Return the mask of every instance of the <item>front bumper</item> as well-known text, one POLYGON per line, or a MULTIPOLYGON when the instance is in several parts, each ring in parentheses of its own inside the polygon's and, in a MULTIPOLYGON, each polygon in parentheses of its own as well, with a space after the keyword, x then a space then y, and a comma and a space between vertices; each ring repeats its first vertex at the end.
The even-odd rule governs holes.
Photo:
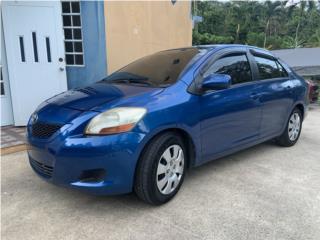
POLYGON ((145 136, 144 134, 135 132, 124 133, 115 135, 88 137, 81 134, 73 136, 67 136, 71 126, 65 126, 47 141, 39 139, 33 138, 28 129, 28 138, 29 146, 28 153, 30 164, 33 169, 39 176, 47 181, 57 185, 83 190, 92 194, 107 195, 127 193, 132 191, 135 169, 142 146, 142 142, 145 136), (99 178, 91 177, 88 178, 88 173, 95 173, 99 171, 99 178))

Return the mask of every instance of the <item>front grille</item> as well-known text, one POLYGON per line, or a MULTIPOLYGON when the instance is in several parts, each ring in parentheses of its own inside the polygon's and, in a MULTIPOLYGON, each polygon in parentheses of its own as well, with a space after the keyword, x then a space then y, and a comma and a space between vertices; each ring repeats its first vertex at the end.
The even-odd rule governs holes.
POLYGON ((44 177, 49 178, 53 177, 52 176, 53 171, 53 167, 43 164, 31 158, 30 159, 30 163, 34 170, 38 173, 44 177))
POLYGON ((31 128, 32 136, 39 138, 47 138, 51 137, 54 133, 62 127, 62 125, 52 124, 43 123, 39 122, 35 122, 37 123, 32 124, 31 128))

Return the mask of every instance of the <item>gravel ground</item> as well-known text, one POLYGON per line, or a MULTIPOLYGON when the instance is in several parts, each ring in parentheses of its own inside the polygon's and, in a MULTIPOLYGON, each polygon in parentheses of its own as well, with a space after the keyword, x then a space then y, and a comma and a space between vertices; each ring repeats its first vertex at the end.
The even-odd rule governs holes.
POLYGON ((87 195, 73 190, 60 188, 44 182, 34 174, 28 164, 26 152, 16 153, 2 157, 1 162, 2 210, 1 215, 2 239, 77 239, 176 239, 237 239, 298 239, 320 239, 320 108, 312 108, 304 123, 302 135, 298 143, 293 148, 281 148, 272 143, 266 143, 215 161, 189 171, 178 195, 168 204, 158 207, 149 206, 140 201, 132 194, 113 197, 100 197, 87 195))

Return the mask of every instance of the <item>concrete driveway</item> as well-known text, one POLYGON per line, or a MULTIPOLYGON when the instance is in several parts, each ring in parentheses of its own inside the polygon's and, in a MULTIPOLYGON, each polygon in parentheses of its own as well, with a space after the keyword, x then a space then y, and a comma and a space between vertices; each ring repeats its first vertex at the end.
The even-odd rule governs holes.
POLYGON ((37 177, 30 169, 25 152, 16 153, 2 157, 2 193, 2 224, 2 239, 118 239, 229 239, 300 239, 320 239, 320 108, 315 108, 309 112, 308 117, 304 123, 302 135, 297 145, 291 148, 281 148, 269 142, 210 163, 189 171, 183 186, 175 199, 162 207, 152 207, 140 201, 132 194, 114 197, 99 197, 87 195, 79 192, 50 185, 37 177))

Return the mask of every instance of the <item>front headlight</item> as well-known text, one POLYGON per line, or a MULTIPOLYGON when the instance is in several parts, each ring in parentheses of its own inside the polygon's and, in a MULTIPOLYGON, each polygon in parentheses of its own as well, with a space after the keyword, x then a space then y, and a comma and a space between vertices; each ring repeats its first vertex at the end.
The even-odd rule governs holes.
POLYGON ((120 108, 115 108, 99 114, 92 119, 87 126, 85 130, 85 134, 90 135, 104 135, 120 133, 130 131, 135 125, 138 121, 142 119, 146 112, 146 109, 142 108, 134 107, 118 107, 120 108))

